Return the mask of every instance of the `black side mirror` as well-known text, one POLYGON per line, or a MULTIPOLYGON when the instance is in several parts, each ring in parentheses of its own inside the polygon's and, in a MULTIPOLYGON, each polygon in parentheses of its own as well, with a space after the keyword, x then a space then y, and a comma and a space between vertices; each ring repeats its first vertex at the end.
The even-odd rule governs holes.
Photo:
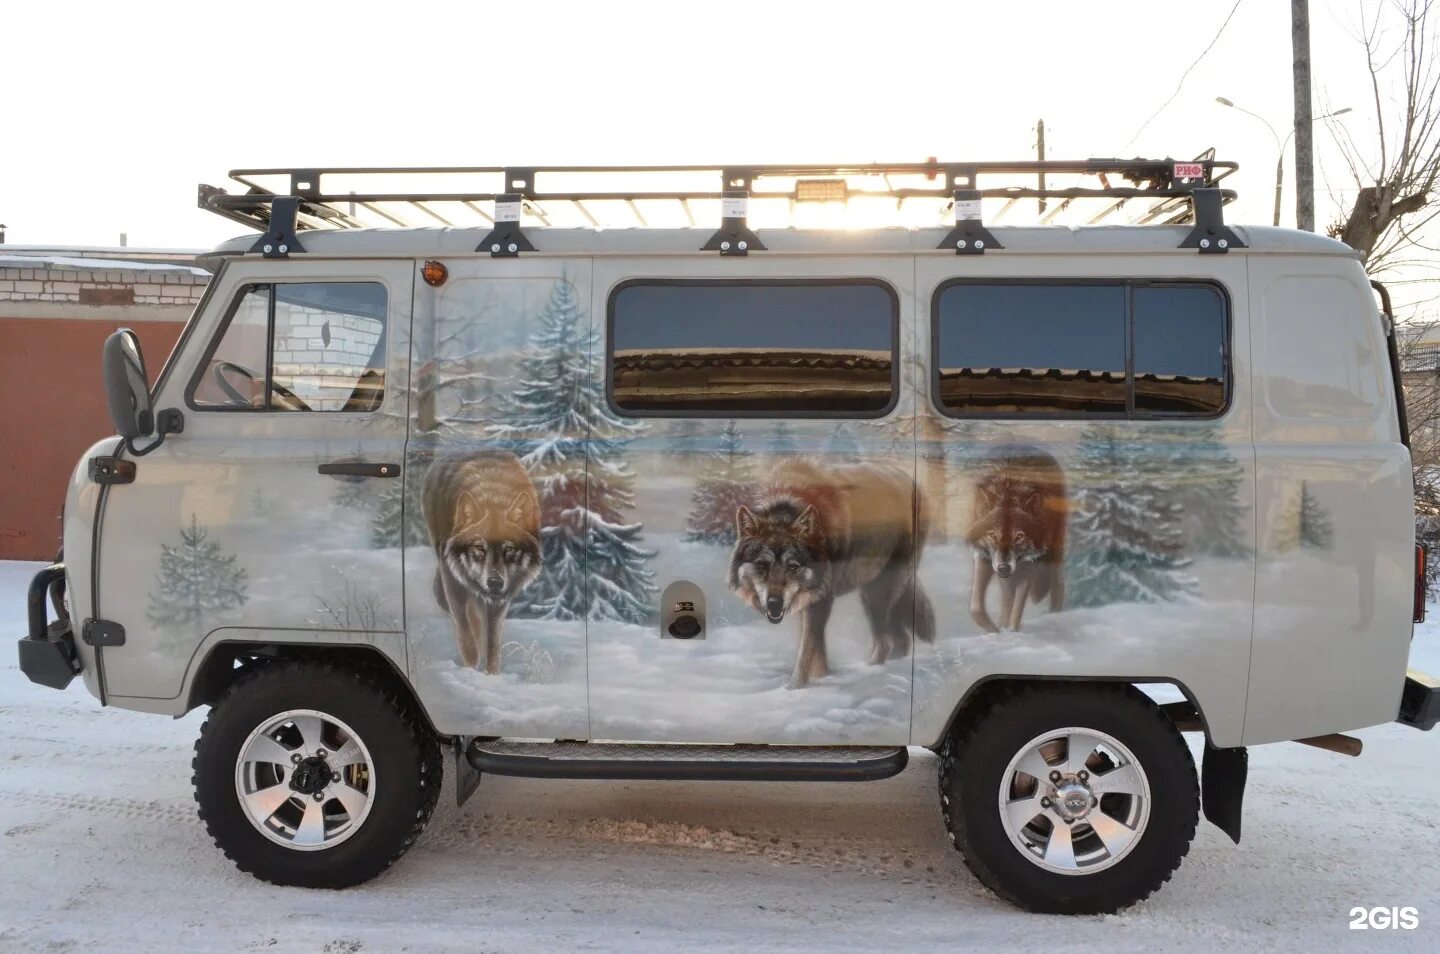
POLYGON ((157 432, 156 421, 151 402, 143 353, 136 335, 131 329, 122 328, 110 335, 104 344, 102 356, 103 377, 109 410, 116 432, 122 436, 133 454, 142 455, 159 446, 166 433, 181 430, 178 410, 162 411, 158 439, 143 449, 137 448, 133 442, 135 438, 146 437, 157 432))
POLYGON ((154 432, 154 421, 143 354, 137 336, 129 329, 121 328, 108 337, 103 347, 103 374, 110 415, 116 432, 128 440, 148 436, 154 432))

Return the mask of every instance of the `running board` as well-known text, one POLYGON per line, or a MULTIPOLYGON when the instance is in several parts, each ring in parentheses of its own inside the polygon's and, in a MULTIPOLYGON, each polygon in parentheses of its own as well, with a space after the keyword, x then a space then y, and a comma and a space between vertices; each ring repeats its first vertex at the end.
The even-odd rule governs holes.
POLYGON ((466 750, 467 760, 479 772, 500 775, 547 778, 641 780, 804 781, 867 781, 888 778, 904 770, 909 758, 905 747, 823 747, 755 745, 706 745, 556 741, 552 742, 527 742, 504 739, 475 739, 466 750))

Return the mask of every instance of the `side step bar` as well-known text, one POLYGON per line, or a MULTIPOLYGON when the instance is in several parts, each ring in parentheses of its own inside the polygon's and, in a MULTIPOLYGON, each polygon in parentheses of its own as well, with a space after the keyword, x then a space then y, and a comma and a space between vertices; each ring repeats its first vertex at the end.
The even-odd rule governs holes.
POLYGON ((808 747, 804 746, 599 743, 565 741, 526 742, 503 739, 475 739, 465 753, 471 766, 483 773, 540 778, 642 780, 801 781, 864 781, 888 778, 904 770, 909 758, 905 747, 808 747))

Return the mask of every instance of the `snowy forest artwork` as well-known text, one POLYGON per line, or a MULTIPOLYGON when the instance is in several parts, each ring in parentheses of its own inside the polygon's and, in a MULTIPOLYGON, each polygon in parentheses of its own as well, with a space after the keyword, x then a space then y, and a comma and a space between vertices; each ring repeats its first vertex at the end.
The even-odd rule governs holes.
MULTIPOLYGON (((405 633, 411 677, 443 728, 528 737, 877 744, 908 741, 972 673, 1005 667, 1060 672, 1159 651, 1161 636, 1190 651, 1245 627, 1255 565, 1253 481, 1218 422, 1099 422, 1043 432, 1054 440, 1037 442, 1015 423, 941 419, 909 399, 881 419, 632 418, 615 411, 607 398, 605 326, 585 275, 451 281, 439 292, 432 316, 417 316, 410 356, 409 426, 403 480, 336 481, 323 487, 330 507, 314 509, 247 486, 237 519, 248 529, 299 515, 309 529, 332 524, 339 539, 327 563, 307 573, 307 620, 316 627, 405 633), (731 586, 740 512, 764 507, 767 482, 780 470, 808 460, 827 474, 868 466, 913 475, 915 529, 924 533, 915 584, 934 608, 933 638, 916 638, 874 663, 872 628, 856 588, 839 593, 825 631, 828 669, 793 689, 799 628, 793 615, 776 624, 731 586), (473 578, 478 603, 504 615, 495 666, 465 665, 448 602, 436 592, 437 569, 448 552, 426 525, 425 477, 435 462, 485 456, 512 458, 536 500, 535 572, 497 602, 485 603, 483 572, 473 578), (1061 476, 1062 545, 1051 555, 1058 587, 1032 603, 1019 626, 999 612, 1004 586, 982 595, 996 624, 986 629, 967 612, 975 588, 977 486, 998 449, 1018 442, 1052 459, 1061 476), (662 638, 660 594, 677 581, 700 587, 705 599, 704 632, 693 640, 662 638), (367 585, 368 573, 403 564, 403 594, 367 585)), ((164 547, 149 606, 157 627, 237 613, 256 600, 256 573, 267 572, 230 528, 193 518, 164 547)), ((1325 550, 1334 536, 1321 491, 1297 480, 1271 508, 1265 547, 1278 553, 1325 550)), ((499 553, 512 543, 491 519, 484 549, 499 553)), ((494 486, 476 486, 471 503, 514 497, 494 486)), ((1017 560, 1038 559, 1036 548, 1022 541, 1017 560)), ((863 525, 870 508, 857 499, 853 516, 863 525)), ((336 442, 333 457, 366 453, 336 442)))
POLYGON ((247 598, 247 572, 237 564, 237 555, 224 551, 219 541, 211 538, 209 529, 199 524, 197 515, 192 514, 189 526, 179 528, 179 543, 162 543, 159 568, 154 586, 149 593, 148 621, 162 631, 187 634, 200 624, 212 625, 215 618, 244 605, 247 598))

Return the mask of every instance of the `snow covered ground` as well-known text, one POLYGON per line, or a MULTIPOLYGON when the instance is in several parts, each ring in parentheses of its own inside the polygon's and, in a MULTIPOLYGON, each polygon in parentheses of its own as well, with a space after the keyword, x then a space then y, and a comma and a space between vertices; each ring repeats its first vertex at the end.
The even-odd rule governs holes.
MULTIPOLYGON (((237 873, 211 845, 194 813, 189 780, 190 747, 204 713, 176 721, 102 708, 76 683, 64 694, 33 686, 18 672, 12 648, 0 652, 0 950, 202 951, 251 949, 325 952, 602 949, 900 949, 979 948, 1249 951, 1344 948, 1431 951, 1440 949, 1440 738, 1393 725, 1359 731, 1367 749, 1359 760, 1287 743, 1253 749, 1243 844, 1236 846, 1206 823, 1173 882, 1154 898, 1116 917, 1068 918, 1023 915, 990 896, 969 876, 944 837, 937 807, 934 757, 914 749, 910 768, 895 779, 865 785, 569 782, 487 778, 463 811, 447 806, 400 866, 370 885, 340 893, 273 888, 237 873), (1389 905, 1418 907, 1420 926, 1412 931, 1351 931, 1350 908, 1389 905)), ((0 563, 0 631, 17 637, 24 627, 23 591, 35 564, 0 563)), ((1440 614, 1417 633, 1411 665, 1440 672, 1440 614)))

